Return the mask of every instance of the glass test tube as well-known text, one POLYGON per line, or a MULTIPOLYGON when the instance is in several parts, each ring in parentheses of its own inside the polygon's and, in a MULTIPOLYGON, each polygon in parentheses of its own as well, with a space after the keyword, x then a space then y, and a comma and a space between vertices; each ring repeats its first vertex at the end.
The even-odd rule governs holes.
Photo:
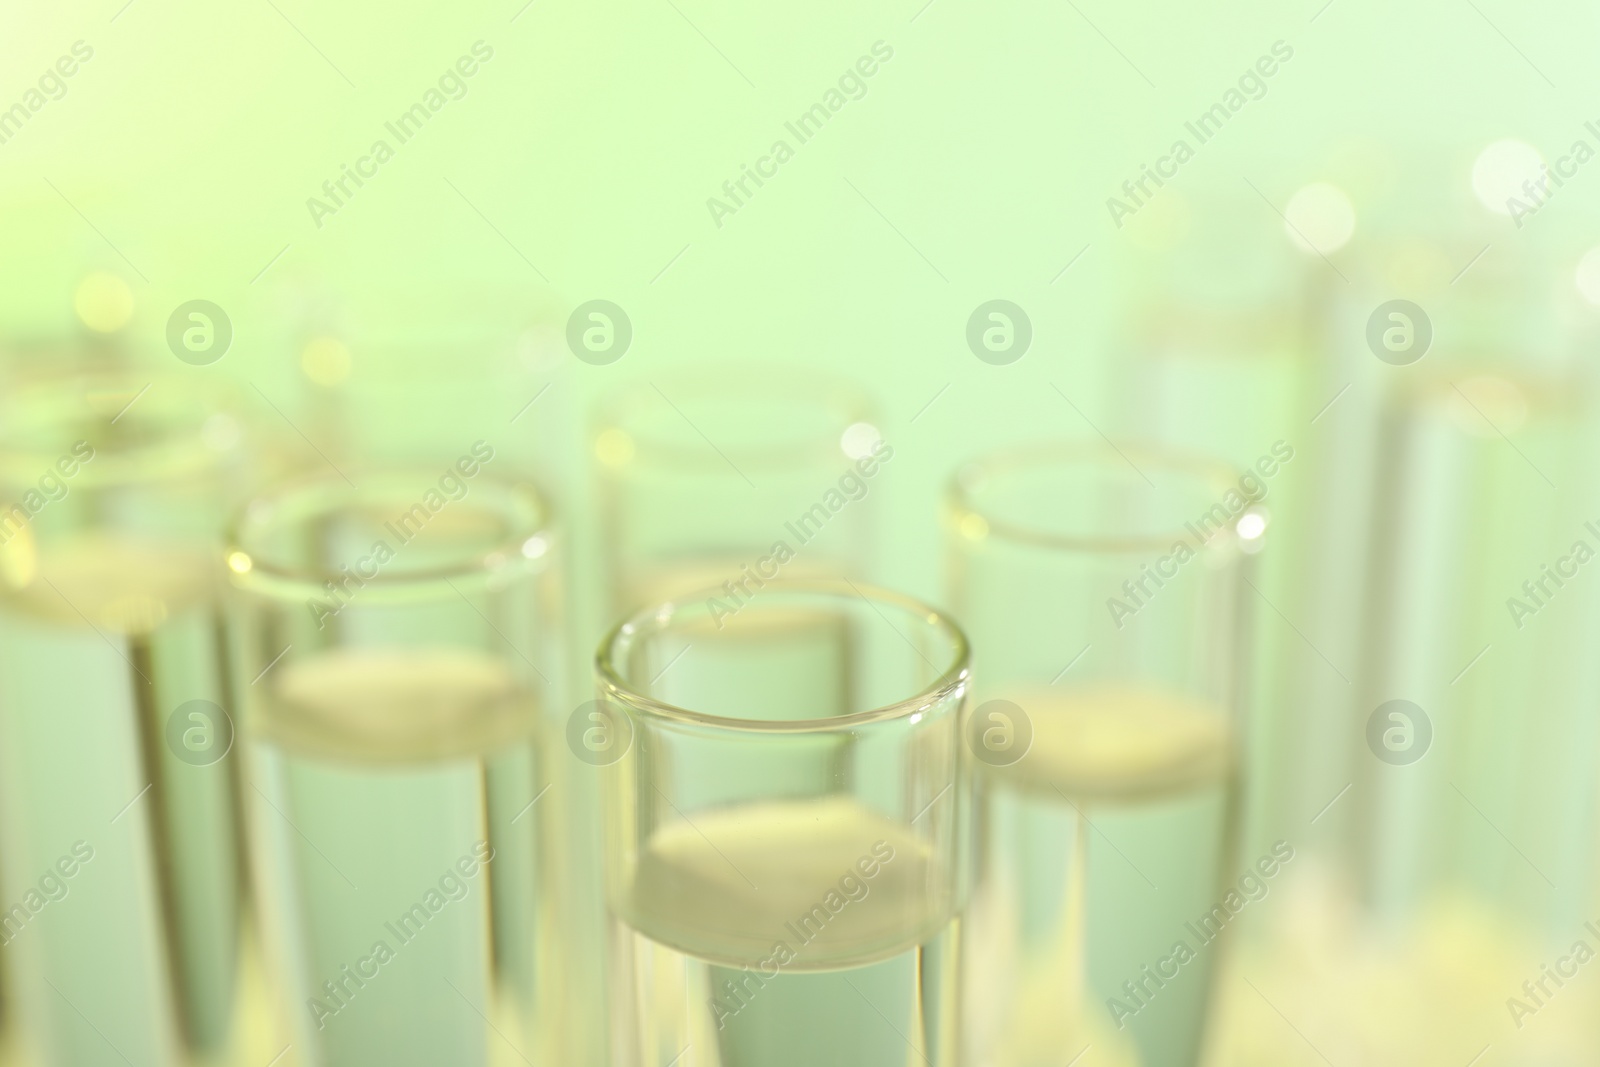
POLYGON ((805 371, 756 377, 747 369, 701 370, 694 375, 647 384, 618 394, 602 407, 594 448, 600 474, 602 533, 613 617, 683 590, 734 583, 736 596, 773 577, 858 576, 865 568, 871 478, 894 453, 872 424, 866 402, 847 386, 830 384, 805 371))
POLYGON ((612 918, 614 1062, 635 1067, 787 1067, 825 1063, 846 1067, 955 1063, 960 831, 964 803, 958 731, 968 681, 966 640, 950 620, 912 600, 868 587, 822 579, 773 582, 736 616, 719 620, 703 595, 652 607, 623 623, 602 643, 596 668, 604 713, 623 741, 604 773, 608 903, 612 918))
POLYGON ((1263 626, 1255 632, 1250 685, 1253 752, 1241 753, 1251 771, 1257 801, 1245 815, 1242 837, 1255 850, 1274 840, 1308 808, 1313 811, 1348 779, 1326 785, 1339 770, 1326 767, 1325 754, 1343 739, 1329 737, 1328 725, 1344 723, 1350 689, 1309 646, 1307 639, 1337 664, 1353 661, 1359 640, 1358 574, 1365 540, 1360 456, 1373 427, 1358 421, 1362 389, 1347 390, 1355 378, 1334 368, 1321 330, 1326 282, 1319 274, 1304 276, 1286 246, 1267 277, 1228 297, 1213 293, 1172 294, 1139 309, 1127 359, 1120 361, 1126 431, 1141 440, 1216 457, 1252 475, 1252 494, 1269 522, 1274 551, 1262 559, 1255 581, 1265 597, 1296 624, 1263 626), (1321 410, 1337 394, 1342 400, 1332 412, 1321 410), (1257 465, 1275 472, 1264 478, 1257 465))
POLYGON ((1359 814, 1358 861, 1367 902, 1384 918, 1406 917, 1464 891, 1525 926, 1567 944, 1567 931, 1593 917, 1597 831, 1591 767, 1600 739, 1592 712, 1600 693, 1588 650, 1600 634, 1600 610, 1584 564, 1600 547, 1600 502, 1589 474, 1597 446, 1591 386, 1567 374, 1536 375, 1460 361, 1428 367, 1397 384, 1385 409, 1380 453, 1388 458, 1379 481, 1373 538, 1381 568, 1369 594, 1369 657, 1358 680, 1363 701, 1351 731, 1367 737, 1353 768, 1352 811, 1359 814), (1404 700, 1417 710, 1381 711, 1392 700, 1404 700))
POLYGON ((231 747, 232 666, 225 653, 214 576, 227 495, 249 477, 242 426, 229 407, 177 380, 102 376, 45 380, 11 391, 0 414, 0 794, 5 948, 28 1026, 31 1062, 52 1065, 235 1063, 272 1055, 276 1021, 258 976, 245 895, 238 801, 238 757, 231 747))
POLYGON ((1595 989, 1540 969, 1567 952, 1600 912, 1596 891, 1597 816, 1590 767, 1600 739, 1592 713, 1600 685, 1589 665, 1600 617, 1586 562, 1600 546, 1592 525, 1600 511, 1589 469, 1596 451, 1593 382, 1543 317, 1522 314, 1533 298, 1507 303, 1499 291, 1523 281, 1509 274, 1443 305, 1456 266, 1445 256, 1432 292, 1413 292, 1426 310, 1447 306, 1471 325, 1438 317, 1441 343, 1414 366, 1384 366, 1360 338, 1376 296, 1352 307, 1346 363, 1376 365, 1371 441, 1350 462, 1370 467, 1359 548, 1373 559, 1366 581, 1336 570, 1362 608, 1360 656, 1324 649, 1350 675, 1348 709, 1331 724, 1345 743, 1323 749, 1321 807, 1340 797, 1316 830, 1342 844, 1339 867, 1305 870, 1272 935, 1250 946, 1240 968, 1274 1001, 1271 1008, 1242 983, 1230 989, 1219 1018, 1221 1061, 1246 1066, 1281 1062, 1282 1016, 1323 1049, 1360 1049, 1373 1062, 1416 1062, 1436 1054, 1480 1055, 1480 1067, 1525 1063, 1588 1063, 1600 1056, 1595 989), (1401 1014, 1373 989, 1414 989, 1401 1014), (1508 1011, 1539 1013, 1518 1027, 1508 1011), (1495 1025, 1511 1035, 1487 1049, 1495 1025), (1519 988, 1531 973, 1546 990, 1519 988))
POLYGON ((554 802, 536 805, 547 782, 535 743, 541 704, 559 670, 548 507, 533 487, 486 474, 483 442, 451 465, 358 474, 353 485, 334 475, 287 486, 254 501, 237 525, 227 562, 235 583, 234 641, 249 679, 242 732, 251 749, 248 799, 273 968, 286 989, 296 1053, 306 1067, 480 1065, 555 1061, 560 984, 547 940, 554 917, 541 887, 552 862, 539 826, 554 802))
POLYGON ((977 878, 967 916, 969 1054, 977 1061, 1012 1067, 1056 1065, 1091 1046, 1084 1063, 1191 1066, 1199 1054, 1220 921, 1212 916, 1229 874, 1238 812, 1239 695, 1242 651, 1241 567, 1254 516, 1232 469, 1149 450, 1061 445, 997 455, 965 468, 952 486, 949 505, 954 602, 974 637, 978 702, 967 731, 974 756, 977 878))

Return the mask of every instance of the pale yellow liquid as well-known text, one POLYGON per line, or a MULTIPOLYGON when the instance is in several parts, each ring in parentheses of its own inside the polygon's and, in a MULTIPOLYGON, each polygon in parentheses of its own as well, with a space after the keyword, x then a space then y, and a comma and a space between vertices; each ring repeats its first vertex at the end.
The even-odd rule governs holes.
POLYGON ((237 800, 239 759, 234 751, 208 766, 192 767, 171 754, 164 735, 168 716, 186 700, 205 699, 226 706, 229 681, 211 579, 215 562, 208 553, 97 534, 52 545, 42 554, 26 526, 0 550, 0 806, 3 810, 4 907, 12 906, 78 840, 95 852, 70 881, 66 898, 46 906, 6 948, 26 1063, 53 1065, 242 1064, 280 1051, 275 1012, 256 967, 244 898, 237 800))
POLYGON ((1227 774, 1231 760, 1231 728, 1227 716, 1217 709, 1154 689, 1108 686, 1076 690, 1022 689, 1004 696, 1027 711, 1035 734, 1025 757, 1009 767, 989 769, 991 773, 1025 791, 1094 803, 1169 795, 1219 781, 1227 774))
POLYGON ((826 1063, 840 1067, 954 1063, 955 925, 953 885, 925 843, 900 825, 846 798, 773 802, 695 813, 691 822, 671 823, 651 838, 614 906, 616 950, 626 965, 617 994, 619 1034, 616 1063, 663 1067, 675 1061, 686 1067, 783 1067, 826 1063), (849 874, 862 886, 850 900, 839 884, 849 874), (877 873, 868 880, 857 865, 864 858, 877 862, 877 873), (780 966, 779 943, 793 953, 793 960, 780 966))
POLYGON ((974 1054, 988 1054, 999 1067, 1041 1067, 1062 1062, 1090 1045, 1081 1064, 1140 1064, 1144 1067, 1182 1067, 1194 1061, 1209 991, 1209 953, 1184 924, 1204 914, 1217 899, 1231 824, 1234 782, 1231 727, 1222 711, 1159 690, 1110 685, 1075 689, 1042 687, 999 694, 1025 709, 1034 735, 1026 756, 1008 768, 979 765, 983 856, 970 916, 975 948, 969 960, 974 1054), (1119 1030, 1106 1004, 1108 996, 1127 1000, 1121 982, 1141 979, 1140 967, 1166 955, 1180 938, 1201 954, 1119 1030))
POLYGON ((537 706, 502 660, 476 652, 447 648, 342 648, 286 665, 268 689, 272 697, 253 724, 259 738, 308 754, 361 763, 399 763, 456 758, 498 748, 516 739, 526 740, 536 727, 537 706))
POLYGON ((534 740, 538 710, 533 696, 503 660, 476 651, 440 647, 377 647, 346 648, 285 661, 262 681, 265 691, 248 724, 255 748, 254 822, 262 855, 263 902, 279 953, 275 968, 287 988, 296 1042, 307 1062, 329 1067, 460 1065, 470 1067, 555 1060, 555 1025, 542 998, 560 982, 548 944, 554 919, 541 886, 540 868, 554 860, 543 851, 543 802, 528 809, 542 787, 534 740), (460 878, 459 900, 437 895, 431 909, 426 896, 479 841, 493 849, 493 860, 460 878), (323 988, 382 942, 394 955, 359 986, 349 982, 336 999, 323 988), (421 929, 403 938, 394 923, 419 902, 433 913, 421 929), (312 1000, 335 1011, 319 1017, 312 1000))

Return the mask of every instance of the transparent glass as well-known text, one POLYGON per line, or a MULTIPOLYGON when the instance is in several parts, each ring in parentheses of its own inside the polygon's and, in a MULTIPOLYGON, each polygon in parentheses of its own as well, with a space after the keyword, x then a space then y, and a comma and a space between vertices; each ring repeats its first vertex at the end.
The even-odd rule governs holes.
POLYGON ((0 409, 0 856, 4 856, 2 929, 30 1063, 53 1065, 248 1063, 279 1052, 274 1014, 262 984, 246 898, 238 800, 239 764, 228 724, 237 667, 225 653, 218 595, 221 533, 230 496, 250 480, 256 464, 232 402, 181 377, 141 378, 100 375, 52 378, 9 390, 0 409))
POLYGON ((1600 546, 1600 500, 1591 473, 1598 432, 1591 384, 1564 373, 1514 373, 1498 365, 1459 361, 1454 366, 1423 367, 1392 391, 1385 405, 1373 522, 1379 580, 1369 588, 1367 656, 1354 667, 1360 704, 1350 733, 1362 740, 1345 772, 1353 785, 1342 825, 1349 828, 1364 902, 1384 921, 1414 920, 1466 895, 1506 921, 1554 939, 1594 916, 1597 833, 1591 756, 1600 740, 1592 710, 1600 694, 1590 652, 1600 632, 1600 599, 1585 566, 1600 546))
POLYGON ((858 577, 868 563, 869 499, 880 466, 892 459, 893 449, 873 427, 866 402, 849 386, 830 383, 805 369, 756 372, 748 368, 719 368, 644 384, 618 394, 602 406, 594 447, 598 470, 603 544, 614 617, 682 591, 729 583, 734 596, 774 577, 858 577))
POLYGON ((973 1061, 1011 1067, 1059 1065, 1092 1044, 1100 1062, 1172 1067, 1194 1064, 1200 1048, 1216 940, 1230 913, 1211 919, 1228 880, 1238 813, 1239 691, 1242 627, 1241 578, 1258 517, 1230 468, 1147 449, 1060 445, 997 455, 963 469, 950 489, 949 514, 953 602, 974 640, 978 701, 966 729, 975 769, 976 881, 965 922, 968 1053, 973 1061))
POLYGON ((544 888, 555 866, 544 821, 554 805, 537 803, 550 782, 537 742, 541 709, 557 683, 560 658, 548 507, 533 486, 488 474, 477 451, 436 467, 358 473, 288 485, 252 502, 236 524, 227 561, 234 582, 233 637, 246 680, 242 731, 250 751, 249 807, 273 971, 287 992, 295 1054, 320 1067, 554 1062, 562 986, 549 945, 555 908, 544 888))
MULTIPOLYGON (((1116 369, 1122 432, 1152 444, 1214 456, 1257 479, 1262 515, 1270 517, 1273 551, 1263 556, 1254 580, 1266 598, 1298 626, 1261 626, 1254 631, 1248 709, 1258 743, 1249 768, 1254 800, 1247 811, 1241 838, 1254 851, 1300 827, 1300 811, 1326 802, 1331 769, 1322 758, 1330 745, 1338 745, 1350 690, 1306 642, 1337 662, 1348 662, 1361 637, 1353 600, 1366 550, 1363 463, 1372 427, 1361 420, 1368 409, 1367 367, 1336 367, 1322 325, 1337 275, 1274 237, 1275 254, 1262 256, 1249 270, 1216 272, 1197 268, 1155 290, 1157 297, 1141 304, 1129 321, 1127 351, 1116 369), (1263 477, 1256 465, 1276 470, 1263 477)), ((1360 356, 1373 367, 1382 367, 1363 346, 1360 356)))
POLYGON ((959 728, 968 682, 966 639, 948 618, 915 601, 877 589, 821 579, 772 582, 736 616, 721 619, 711 604, 716 590, 642 611, 613 631, 599 649, 596 730, 605 731, 604 812, 611 943, 615 1063, 632 1067, 783 1067, 824 1063, 846 1067, 922 1062, 939 1066, 956 1063, 956 982, 963 786, 959 728))
MULTIPOLYGON (((1361 640, 1345 648, 1302 626, 1322 654, 1323 705, 1302 709, 1322 733, 1299 777, 1315 777, 1296 809, 1302 822, 1315 817, 1314 851, 1266 929, 1234 946, 1238 967, 1314 1043, 1338 1061, 1341 1048, 1362 1049, 1369 1062, 1418 1062, 1444 1047, 1484 1050, 1476 1037, 1489 1005, 1515 1036, 1482 1053, 1478 1067, 1529 1062, 1600 1063, 1600 989, 1557 972, 1556 965, 1600 917, 1600 826, 1594 801, 1593 755, 1600 744, 1600 678, 1591 665, 1600 630, 1600 591, 1590 575, 1600 542, 1600 498, 1592 470, 1600 439, 1588 348, 1563 331, 1551 302, 1560 295, 1515 251, 1482 261, 1456 283, 1447 255, 1476 255, 1485 239, 1463 234, 1417 255, 1374 257, 1382 267, 1440 263, 1431 277, 1378 284, 1344 308, 1341 365, 1372 370, 1316 427, 1325 433, 1353 400, 1370 408, 1340 451, 1342 479, 1363 486, 1360 509, 1340 521, 1355 530, 1344 556, 1365 555, 1360 571, 1335 554, 1311 553, 1326 583, 1344 585, 1361 640), (1407 367, 1375 361, 1362 333, 1376 304, 1404 291, 1433 313, 1449 293, 1450 318, 1423 360, 1407 367), (1373 989, 1413 989, 1402 1014, 1373 989)), ((1283 1021, 1243 984, 1232 982, 1217 1020, 1219 1063, 1280 1063, 1283 1021)))

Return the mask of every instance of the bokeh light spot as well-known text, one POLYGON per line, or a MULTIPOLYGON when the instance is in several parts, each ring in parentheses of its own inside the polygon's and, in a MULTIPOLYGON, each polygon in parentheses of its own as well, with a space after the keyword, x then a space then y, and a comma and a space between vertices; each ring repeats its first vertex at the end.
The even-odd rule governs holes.
POLYGON ((134 297, 128 285, 122 278, 108 272, 92 272, 81 280, 74 293, 74 310, 81 322, 90 330, 100 333, 111 333, 121 329, 131 320, 135 306, 134 297))
POLYGON ((1346 193, 1336 186, 1326 183, 1314 183, 1299 190, 1292 196, 1285 209, 1286 228, 1292 241, 1304 251, 1326 255, 1341 248, 1349 242, 1354 232, 1356 219, 1354 206, 1346 193))
POLYGON ((350 350, 340 341, 334 338, 318 337, 308 342, 301 353, 301 365, 304 372, 314 383, 329 388, 342 384, 350 376, 352 361, 350 350))
POLYGON ((1472 169, 1472 184, 1475 195, 1484 206, 1498 214, 1509 216, 1512 212, 1508 202, 1513 197, 1526 201, 1527 194, 1523 187, 1524 182, 1536 181, 1542 176, 1544 160, 1538 151, 1524 142, 1512 138, 1492 142, 1478 156, 1472 169))

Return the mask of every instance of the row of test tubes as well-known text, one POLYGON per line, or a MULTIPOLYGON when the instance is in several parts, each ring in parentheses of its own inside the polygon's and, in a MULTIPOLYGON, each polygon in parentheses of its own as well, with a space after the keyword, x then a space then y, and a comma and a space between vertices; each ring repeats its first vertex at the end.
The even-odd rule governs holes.
POLYGON ((1592 392, 1579 357, 1511 360, 1498 340, 1395 365, 1366 349, 1359 303, 1308 283, 1258 304, 1165 307, 1121 378, 1120 438, 1062 434, 954 462, 941 492, 901 507, 907 449, 867 391, 845 382, 713 368, 620 391, 598 406, 584 435, 584 491, 566 500, 488 436, 402 465, 321 449, 214 378, 152 375, 96 357, 59 372, 16 371, 0 407, 0 951, 0 1020, 15 1064, 836 1063, 1246 1065, 1279 1061, 1288 1018, 1321 1043, 1392 1057, 1479 1039, 1465 1018, 1516 999, 1541 1026, 1488 1047, 1481 1062, 1584 1062, 1599 1042, 1581 986, 1556 999, 1540 964, 1595 919, 1592 690, 1582 653, 1595 622, 1578 543, 1600 544, 1584 474, 1594 453, 1592 392), (907 537, 943 561, 912 598, 872 582, 907 537), (1404 1013, 1361 996, 1373 982, 1421 989, 1404 1013))

